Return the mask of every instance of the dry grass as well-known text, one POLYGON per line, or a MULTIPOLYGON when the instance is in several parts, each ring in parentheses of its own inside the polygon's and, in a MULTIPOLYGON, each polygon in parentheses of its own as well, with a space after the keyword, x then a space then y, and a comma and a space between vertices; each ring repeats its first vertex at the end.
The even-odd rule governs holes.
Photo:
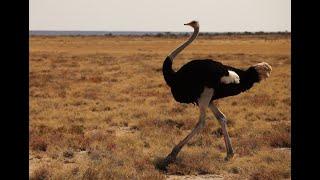
MULTIPOLYGON (((170 152, 173 147, 194 127, 198 117, 198 109, 192 105, 180 104, 174 101, 163 79, 161 70, 163 60, 168 53, 186 38, 131 37, 78 37, 30 37, 30 133, 30 179, 165 179, 167 175, 155 168, 156 162, 170 152)), ((290 179, 291 115, 291 78, 290 38, 277 36, 276 38, 263 38, 237 37, 216 39, 201 37, 175 59, 174 66, 175 70, 193 58, 213 58, 231 66, 244 67, 263 61, 270 63, 274 70, 268 80, 256 85, 249 91, 234 97, 229 97, 219 101, 219 106, 229 119, 228 127, 236 155, 232 160, 227 162, 223 160, 226 153, 220 127, 213 115, 209 110, 205 129, 191 140, 180 153, 176 163, 170 165, 167 173, 177 175, 218 174, 228 179, 290 179)))

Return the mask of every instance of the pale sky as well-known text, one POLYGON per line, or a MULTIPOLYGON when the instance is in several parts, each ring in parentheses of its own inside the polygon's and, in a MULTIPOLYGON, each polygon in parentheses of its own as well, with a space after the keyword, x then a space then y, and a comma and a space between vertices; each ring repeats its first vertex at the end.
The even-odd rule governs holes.
POLYGON ((291 31, 291 0, 157 0, 159 1, 151 0, 29 0, 29 30, 58 30, 113 31, 191 31, 192 29, 183 25, 192 20, 198 20, 200 24, 200 31, 205 32, 232 32, 255 31, 291 31))

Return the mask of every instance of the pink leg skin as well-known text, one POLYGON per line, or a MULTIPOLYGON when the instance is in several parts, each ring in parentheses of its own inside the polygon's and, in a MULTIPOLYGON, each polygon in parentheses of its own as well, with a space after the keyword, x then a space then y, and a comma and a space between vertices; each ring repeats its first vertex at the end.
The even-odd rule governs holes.
POLYGON ((165 159, 162 166, 166 166, 171 163, 175 161, 178 154, 186 143, 203 128, 205 124, 206 110, 208 108, 211 98, 213 94, 213 89, 207 88, 205 88, 198 101, 199 103, 200 115, 199 120, 197 124, 190 134, 185 137, 179 144, 174 147, 172 151, 165 159))
POLYGON ((224 114, 212 103, 210 103, 209 107, 214 114, 215 116, 218 120, 221 126, 224 138, 225 144, 227 151, 227 157, 226 155, 225 160, 228 160, 232 159, 234 155, 234 151, 232 147, 231 141, 229 135, 227 131, 226 119, 224 114))

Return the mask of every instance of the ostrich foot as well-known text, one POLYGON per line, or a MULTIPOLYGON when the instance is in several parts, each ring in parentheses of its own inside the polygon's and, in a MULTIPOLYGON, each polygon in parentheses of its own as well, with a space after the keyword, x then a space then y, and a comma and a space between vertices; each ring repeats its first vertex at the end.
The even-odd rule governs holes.
POLYGON ((232 151, 231 153, 227 153, 227 155, 224 159, 225 161, 229 161, 230 160, 234 157, 234 153, 232 151))
POLYGON ((176 157, 174 156, 168 155, 170 156, 168 156, 164 159, 163 164, 167 165, 166 166, 172 163, 176 160, 176 157))
POLYGON ((156 164, 156 168, 163 171, 167 171, 167 168, 169 164, 173 163, 176 159, 175 157, 168 155, 165 159, 161 160, 159 160, 156 164))

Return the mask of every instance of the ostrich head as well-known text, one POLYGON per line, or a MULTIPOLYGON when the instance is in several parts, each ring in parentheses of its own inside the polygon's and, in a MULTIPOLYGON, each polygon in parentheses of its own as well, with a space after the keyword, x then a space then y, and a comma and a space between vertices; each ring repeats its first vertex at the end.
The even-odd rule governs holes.
POLYGON ((269 77, 271 73, 272 69, 272 68, 269 64, 265 62, 261 62, 261 63, 256 64, 252 66, 258 73, 259 77, 259 80, 263 80, 269 77))
POLYGON ((193 21, 190 22, 183 25, 188 25, 194 28, 199 28, 199 24, 198 21, 193 20, 193 21))

